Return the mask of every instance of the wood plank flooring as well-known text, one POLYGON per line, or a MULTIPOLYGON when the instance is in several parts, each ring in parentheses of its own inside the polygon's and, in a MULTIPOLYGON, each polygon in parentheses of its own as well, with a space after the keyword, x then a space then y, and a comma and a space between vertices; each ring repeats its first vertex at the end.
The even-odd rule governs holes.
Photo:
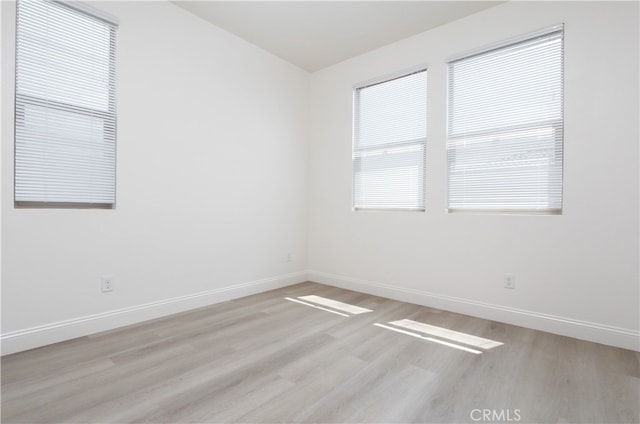
MULTIPOLYGON (((312 283, 304 283, 148 322, 2 357, 2 423, 127 423, 131 422, 282 423, 433 423, 514 422, 549 423, 639 423, 640 361, 639 353, 312 283), (490 349, 465 346, 483 352, 479 355, 446 344, 442 344, 373 325, 408 319, 504 343, 490 349), (373 310, 368 313, 340 315, 284 299, 315 295, 373 310)), ((452 342, 434 336, 439 342, 452 342)))

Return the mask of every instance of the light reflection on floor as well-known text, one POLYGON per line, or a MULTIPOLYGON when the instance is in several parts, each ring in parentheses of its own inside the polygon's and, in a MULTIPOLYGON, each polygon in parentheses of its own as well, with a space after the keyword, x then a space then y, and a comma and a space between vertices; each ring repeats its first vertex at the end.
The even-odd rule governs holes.
POLYGON ((437 337, 472 346, 484 349, 489 349, 503 345, 503 343, 460 332, 407 319, 389 322, 392 326, 400 327, 437 337))
MULTIPOLYGON (((491 349, 502 345, 504 343, 468 334, 408 319, 391 321, 386 324, 374 323, 376 327, 382 328, 423 340, 471 353, 476 354, 482 354, 484 350, 491 349)), ((286 300, 345 317, 349 317, 373 311, 369 309, 315 295, 308 295, 295 298, 285 297, 286 300)))
POLYGON ((310 295, 306 296, 301 296, 297 298, 299 299, 317 304, 347 313, 355 315, 365 313, 372 312, 372 310, 365 308, 341 302, 335 300, 314 295, 310 295))
POLYGON ((318 309, 328 312, 332 313, 346 317, 349 317, 350 315, 335 311, 325 308, 306 302, 300 300, 287 297, 284 299, 294 302, 298 303, 318 309))
POLYGON ((457 349, 476 354, 482 354, 482 351, 470 348, 460 345, 433 338, 420 335, 420 334, 408 331, 393 327, 378 323, 374 323, 374 326, 380 327, 417 338, 451 347, 457 349))

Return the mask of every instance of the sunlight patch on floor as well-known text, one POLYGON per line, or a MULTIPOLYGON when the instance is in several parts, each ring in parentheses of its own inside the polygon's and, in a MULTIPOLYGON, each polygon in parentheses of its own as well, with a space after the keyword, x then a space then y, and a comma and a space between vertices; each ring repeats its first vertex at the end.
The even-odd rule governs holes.
POLYGON ((341 302, 335 300, 314 295, 310 295, 306 296, 301 296, 297 298, 302 300, 334 309, 355 315, 365 313, 372 312, 372 310, 365 308, 341 302))
POLYGON ((465 351, 470 353, 477 354, 481 354, 484 352, 453 343, 448 342, 430 337, 424 336, 420 334, 408 331, 393 327, 378 323, 374 323, 374 327, 375 326, 387 329, 396 332, 407 335, 424 340, 436 343, 453 348, 465 351))
POLYGON ((389 322, 389 324, 437 337, 445 339, 459 343, 484 349, 490 349, 502 345, 504 343, 448 329, 427 324, 407 319, 389 322))
POLYGON ((350 317, 350 315, 341 312, 335 311, 325 308, 306 302, 300 300, 287 297, 284 299, 294 302, 315 308, 321 310, 339 315, 346 317, 350 317))

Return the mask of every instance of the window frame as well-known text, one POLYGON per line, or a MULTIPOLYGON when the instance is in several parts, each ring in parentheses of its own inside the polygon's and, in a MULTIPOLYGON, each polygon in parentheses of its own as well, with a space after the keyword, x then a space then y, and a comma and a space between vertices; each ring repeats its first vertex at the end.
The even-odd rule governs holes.
MULTIPOLYGON (((18 20, 20 3, 31 0, 16 0, 15 41, 14 49, 15 53, 14 70, 14 165, 13 169, 14 183, 14 208, 19 209, 115 209, 116 205, 117 183, 117 83, 116 74, 117 34, 119 24, 119 20, 115 17, 90 5, 76 1, 58 0, 45 0, 41 3, 51 3, 93 20, 101 21, 109 28, 108 69, 109 80, 107 84, 108 96, 108 106, 106 111, 93 108, 84 105, 68 103, 54 99, 19 92, 18 88, 19 56, 19 24, 18 20), (80 116, 101 119, 106 123, 112 123, 113 155, 113 190, 113 202, 64 201, 34 200, 18 200, 18 173, 17 158, 18 130, 25 125, 24 111, 29 106, 42 108, 48 110, 65 113, 75 113, 80 116)), ((106 134, 102 141, 107 141, 106 134)))
POLYGON ((526 215, 562 215, 564 208, 564 87, 565 83, 564 72, 564 46, 565 32, 564 23, 556 25, 505 40, 456 55, 447 59, 447 135, 446 140, 447 162, 447 173, 446 204, 448 213, 463 214, 503 214, 526 215), (560 87, 561 91, 560 110, 560 117, 556 119, 540 120, 536 124, 514 125, 505 126, 475 133, 474 137, 487 137, 525 129, 529 130, 547 128, 554 132, 554 158, 559 157, 560 166, 559 187, 559 208, 554 208, 475 208, 471 207, 461 208, 451 207, 450 190, 451 177, 450 170, 450 145, 453 140, 464 139, 461 135, 451 135, 451 109, 452 103, 451 94, 452 86, 451 63, 487 54, 541 38, 548 37, 560 33, 560 87), (560 130, 560 136, 555 135, 560 130), (559 148, 561 153, 556 153, 559 148))
POLYGON ((425 132, 425 137, 416 139, 404 140, 400 142, 390 142, 367 147, 358 147, 360 123, 360 99, 357 91, 370 87, 389 82, 423 72, 425 73, 425 109, 428 113, 427 105, 428 95, 428 64, 421 64, 415 66, 391 73, 353 85, 352 90, 352 142, 351 149, 352 153, 351 170, 352 176, 351 181, 352 185, 351 196, 351 210, 355 212, 426 212, 426 175, 428 128, 427 125, 427 114, 426 112, 424 118, 425 132), (421 146, 422 150, 422 176, 421 189, 422 206, 417 208, 399 207, 378 207, 356 206, 356 156, 358 152, 372 151, 397 147, 410 147, 413 146, 421 146))

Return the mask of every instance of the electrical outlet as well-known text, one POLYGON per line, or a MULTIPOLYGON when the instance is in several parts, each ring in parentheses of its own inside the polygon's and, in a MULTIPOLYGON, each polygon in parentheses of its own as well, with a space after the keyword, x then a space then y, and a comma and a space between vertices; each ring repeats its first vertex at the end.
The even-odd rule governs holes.
POLYGON ((503 279, 503 284, 504 288, 511 289, 515 289, 515 278, 513 274, 504 274, 503 279))
POLYGON ((110 292, 114 290, 114 280, 113 276, 103 276, 101 280, 102 281, 101 288, 102 292, 110 292))

